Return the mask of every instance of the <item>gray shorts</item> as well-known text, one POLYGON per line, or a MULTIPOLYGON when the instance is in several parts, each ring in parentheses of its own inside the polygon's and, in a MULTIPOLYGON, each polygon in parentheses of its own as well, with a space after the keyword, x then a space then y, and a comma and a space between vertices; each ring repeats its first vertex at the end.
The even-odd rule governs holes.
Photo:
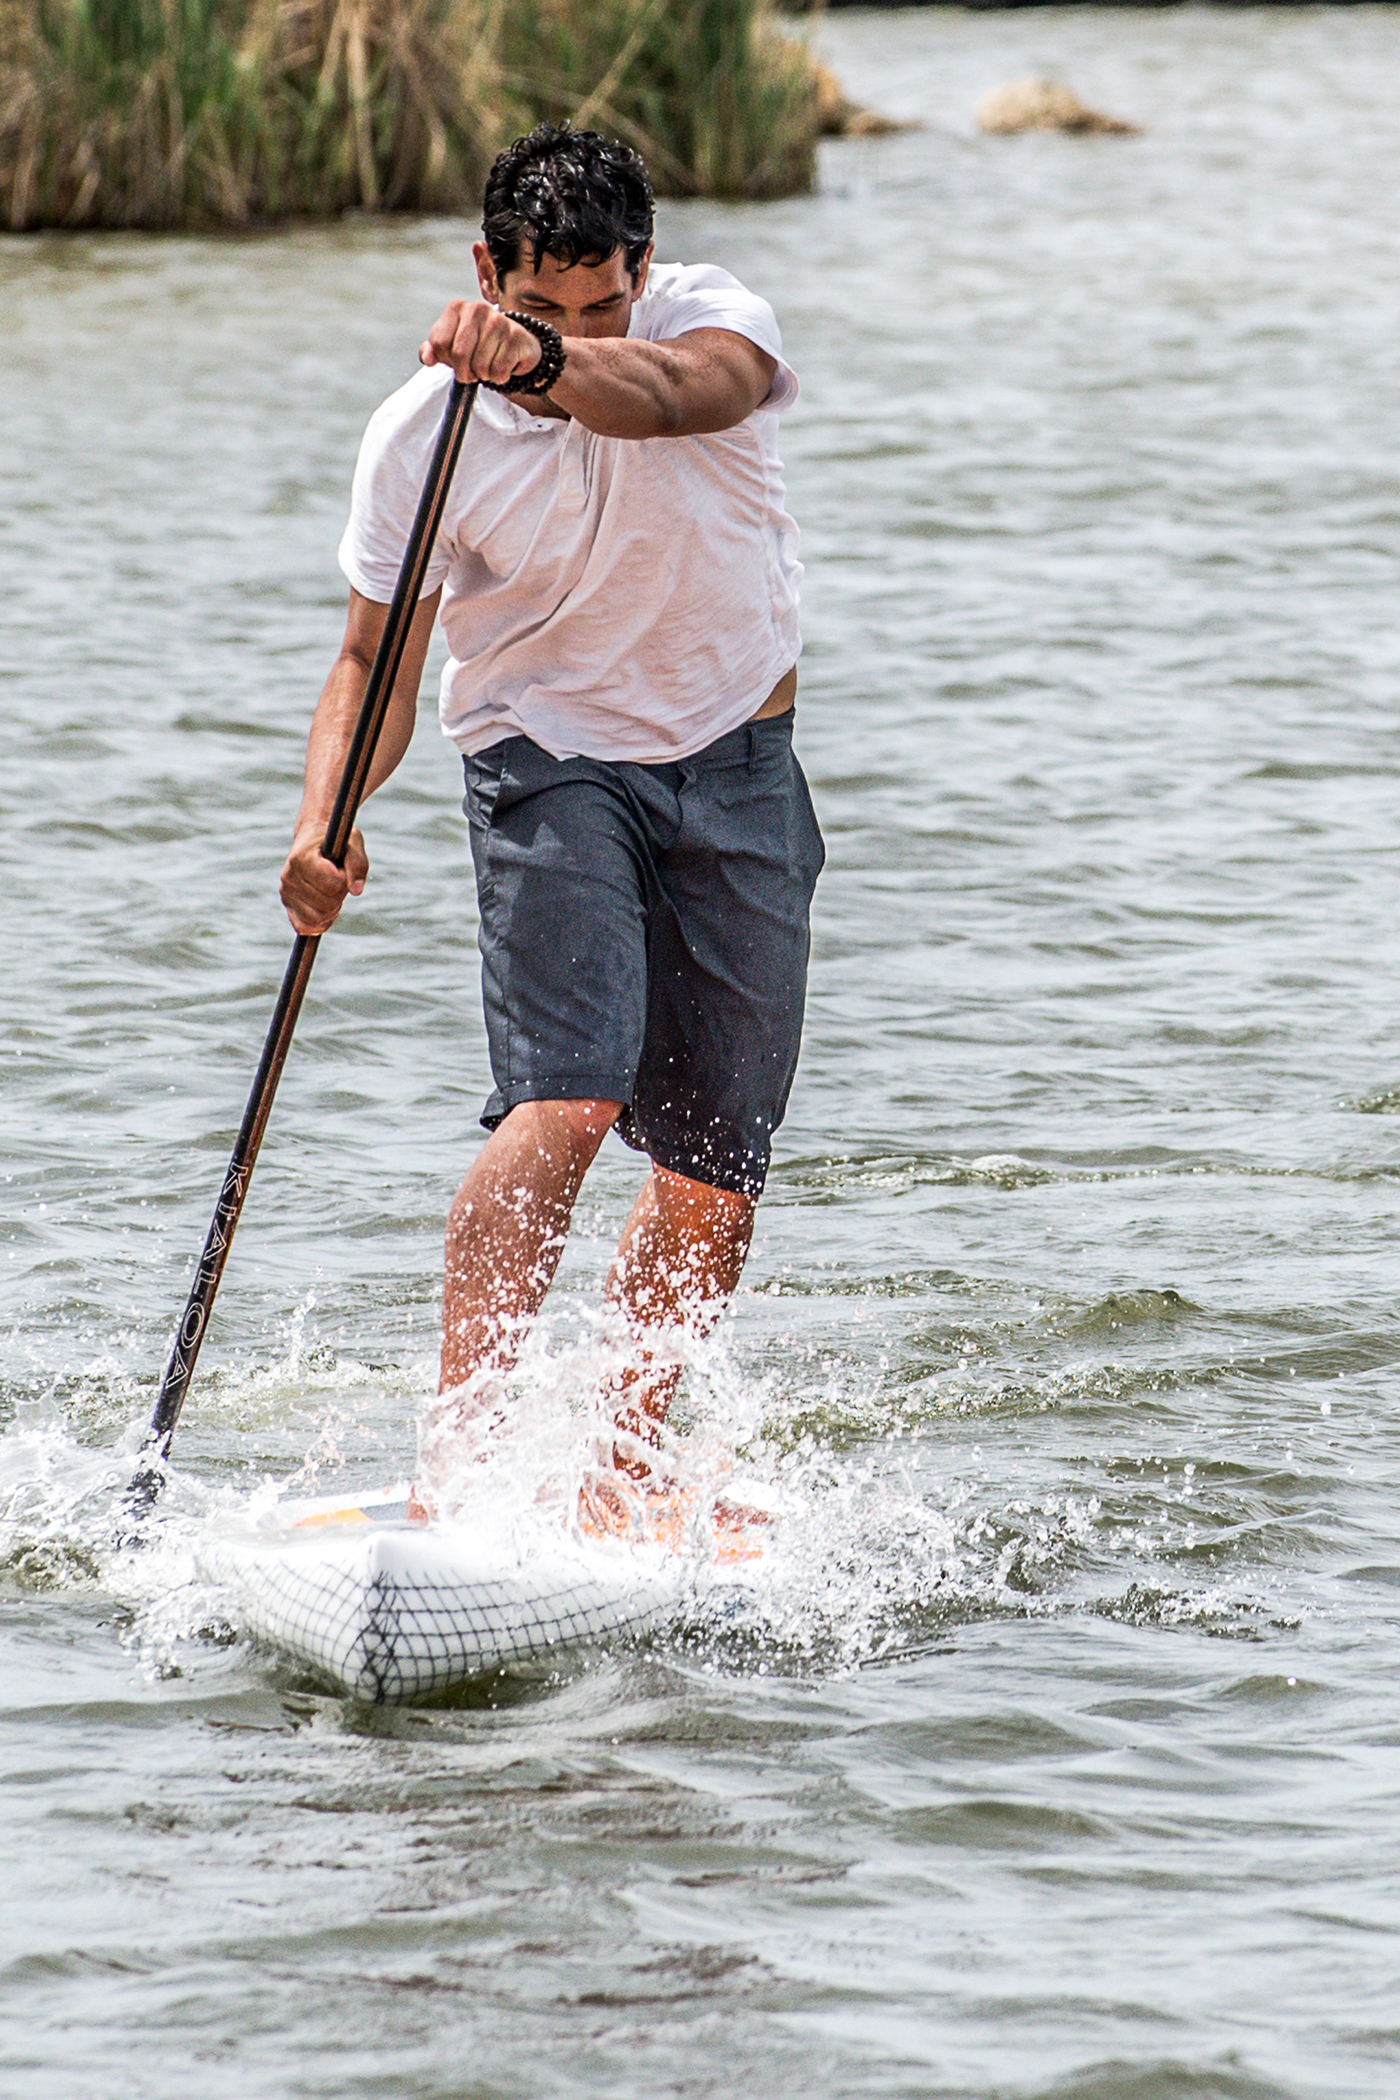
POLYGON ((484 1006, 495 1089, 481 1119, 492 1130, 514 1106, 529 1100, 622 1100, 619 1135, 664 1168, 714 1186, 757 1196, 768 1168, 771 1135, 785 1111, 800 1044, 809 946, 809 905, 824 853, 805 780, 792 750, 792 711, 738 728, 685 761, 661 764, 553 758, 523 735, 507 739, 465 760, 467 813, 478 885, 484 1006))

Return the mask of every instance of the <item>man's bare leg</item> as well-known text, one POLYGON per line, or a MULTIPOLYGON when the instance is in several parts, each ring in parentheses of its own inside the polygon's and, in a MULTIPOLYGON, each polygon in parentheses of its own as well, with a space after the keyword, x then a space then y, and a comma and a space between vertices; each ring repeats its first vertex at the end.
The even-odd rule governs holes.
POLYGON ((459 1187, 447 1222, 439 1401, 420 1427, 419 1472, 408 1502, 411 1516, 431 1518, 443 1485, 462 1464, 462 1433, 481 1405, 457 1391, 480 1371, 509 1369, 517 1351, 524 1323, 537 1311, 555 1274, 579 1188, 604 1136, 620 1112, 620 1103, 585 1100, 523 1103, 510 1112, 489 1139, 459 1187))
POLYGON ((678 1365, 654 1365, 648 1338, 681 1325, 693 1332, 707 1332, 739 1282, 750 1245, 756 1206, 755 1199, 654 1167, 626 1223, 607 1281, 608 1300, 625 1314, 637 1360, 622 1373, 613 1392, 615 1419, 626 1440, 613 1451, 617 1469, 645 1479, 648 1469, 637 1443, 654 1446, 681 1374, 678 1365))
POLYGON ((440 1393, 453 1390, 484 1368, 508 1368, 516 1353, 522 1325, 537 1311, 555 1274, 579 1188, 604 1136, 621 1112, 621 1103, 583 1100, 529 1102, 518 1105, 502 1121, 465 1176, 450 1211, 446 1236, 440 1393))

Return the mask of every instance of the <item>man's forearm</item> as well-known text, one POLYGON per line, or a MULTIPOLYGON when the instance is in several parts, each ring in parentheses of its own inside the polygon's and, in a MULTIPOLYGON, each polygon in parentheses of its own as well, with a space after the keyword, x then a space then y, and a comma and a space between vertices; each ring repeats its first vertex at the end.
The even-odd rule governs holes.
MULTIPOLYGON (((600 436, 630 439, 671 436, 701 428, 694 420, 692 363, 669 344, 627 340, 565 338, 566 360, 564 372, 547 397, 554 405, 600 436)), ((726 427, 730 418, 717 408, 717 419, 702 426, 717 429, 726 427)))
MULTIPOLYGON (((291 849, 281 876, 281 896, 298 934, 321 934, 334 922, 346 894, 360 894, 367 876, 368 860, 358 828, 351 832, 343 868, 333 867, 321 852, 389 608, 352 592, 345 639, 318 701, 308 739, 303 794, 291 849)), ((411 740, 427 644, 441 593, 435 592, 417 605, 397 679, 371 761, 364 794, 371 794, 395 770, 411 740)))
MULTIPOLYGON (((298 833, 315 823, 326 829, 336 796, 389 608, 352 592, 345 636, 317 704, 308 738, 303 799, 297 822, 298 833)), ((437 591, 418 603, 408 636, 395 686, 372 759, 364 796, 372 794, 395 770, 411 742, 427 646, 441 595, 437 591)))
POLYGON ((777 362, 748 340, 723 330, 698 330, 664 343, 621 338, 565 338, 565 371, 548 396, 551 403, 600 436, 630 439, 701 434, 729 429, 746 419, 768 394, 777 362))
MULTIPOLYGON (((546 412, 571 417, 599 436, 633 439, 706 434, 734 428, 755 411, 769 394, 778 361, 746 337, 724 328, 705 328, 658 343, 617 334, 562 334, 566 357, 563 373, 545 397, 546 412)), ((527 380, 542 355, 537 337, 489 301, 465 302, 451 301, 419 350, 423 364, 448 364, 462 383, 483 382, 511 392, 512 378, 527 380)), ((527 391, 515 397, 528 409, 532 400, 527 391)))
MULTIPOLYGON (((319 698, 308 738, 303 796, 296 827, 298 832, 312 825, 324 833, 329 823, 372 667, 357 655, 343 652, 334 664, 319 698)), ((391 707, 374 750, 365 790, 366 798, 387 780, 402 759, 411 737, 412 717, 402 705, 391 707)))

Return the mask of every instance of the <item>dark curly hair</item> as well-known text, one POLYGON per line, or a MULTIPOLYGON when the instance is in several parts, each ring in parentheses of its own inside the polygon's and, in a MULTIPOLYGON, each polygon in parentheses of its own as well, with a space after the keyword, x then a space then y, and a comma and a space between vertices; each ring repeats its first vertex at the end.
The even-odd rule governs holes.
POLYGON ((499 279, 521 266, 527 250, 536 271, 545 252, 567 264, 603 261, 622 248, 629 274, 636 279, 653 233, 653 191, 644 164, 632 148, 588 130, 574 132, 567 127, 543 123, 498 155, 486 182, 482 223, 484 240, 499 279))

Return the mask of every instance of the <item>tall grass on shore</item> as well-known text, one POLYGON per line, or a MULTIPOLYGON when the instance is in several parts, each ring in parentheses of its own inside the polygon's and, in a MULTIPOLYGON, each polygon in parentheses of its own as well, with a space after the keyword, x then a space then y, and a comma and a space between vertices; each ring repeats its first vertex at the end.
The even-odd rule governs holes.
POLYGON ((496 116, 479 16, 446 0, 0 0, 0 214, 13 229, 42 225, 155 227, 225 225, 362 208, 450 208, 478 182, 496 116))
POLYGON ((657 188, 670 193, 762 198, 791 194, 811 188, 818 126, 816 69, 804 45, 780 33, 758 0, 552 0, 513 0, 502 26, 503 81, 542 115, 598 126, 630 141, 645 156, 657 188))
POLYGON ((600 127, 632 141, 647 157, 659 189, 670 193, 772 196, 808 186, 817 124, 812 68, 804 50, 774 30, 762 0, 417 0, 0 0, 0 222, 16 230, 40 227, 232 227, 354 210, 472 210, 490 159, 505 141, 544 115, 600 127))

